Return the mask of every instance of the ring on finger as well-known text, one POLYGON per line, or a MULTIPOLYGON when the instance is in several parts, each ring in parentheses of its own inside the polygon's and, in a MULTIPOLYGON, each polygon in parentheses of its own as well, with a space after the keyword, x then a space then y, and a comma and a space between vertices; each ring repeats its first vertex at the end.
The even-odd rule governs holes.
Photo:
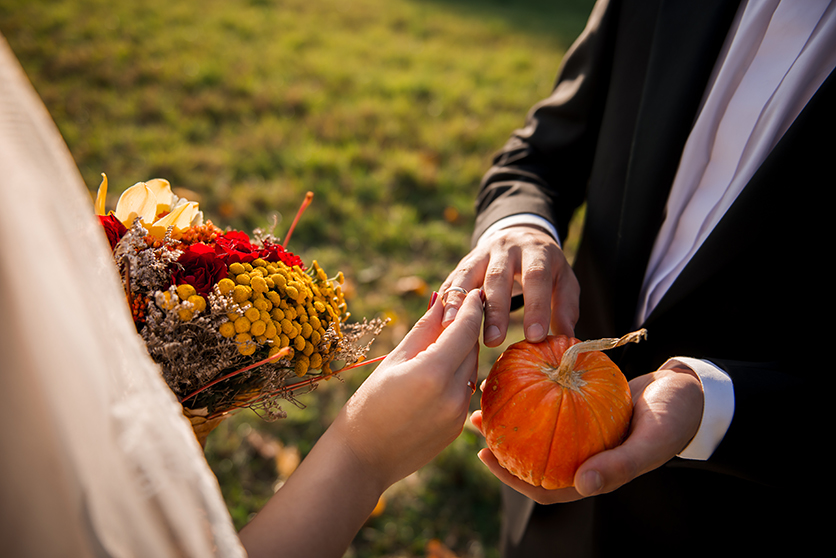
POLYGON ((462 287, 454 286, 446 289, 442 295, 442 303, 446 303, 447 296, 451 292, 458 292, 464 295, 468 295, 468 291, 462 287))

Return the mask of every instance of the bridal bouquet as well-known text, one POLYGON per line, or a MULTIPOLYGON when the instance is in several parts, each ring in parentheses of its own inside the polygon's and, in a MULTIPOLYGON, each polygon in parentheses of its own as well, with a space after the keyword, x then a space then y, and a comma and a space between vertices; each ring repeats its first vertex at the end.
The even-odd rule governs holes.
POLYGON ((121 276, 132 317, 152 359, 160 365, 164 379, 180 401, 202 444, 211 430, 233 410, 249 406, 268 420, 285 417, 278 400, 291 400, 302 389, 312 389, 318 381, 340 371, 358 365, 385 324, 379 319, 351 324, 342 288, 343 273, 330 278, 315 260, 308 266, 285 246, 299 217, 311 200, 309 192, 283 242, 259 229, 251 237, 240 231, 223 231, 204 218, 197 203, 175 196, 167 180, 157 179, 135 184, 122 194, 114 211, 106 213, 107 176, 103 175, 94 208, 106 233, 121 276))

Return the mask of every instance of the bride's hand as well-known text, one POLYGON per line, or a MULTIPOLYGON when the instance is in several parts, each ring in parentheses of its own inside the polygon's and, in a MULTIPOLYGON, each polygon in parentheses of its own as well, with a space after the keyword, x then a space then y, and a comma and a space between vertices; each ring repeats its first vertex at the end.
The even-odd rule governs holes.
POLYGON ((341 556, 387 487, 423 466, 458 436, 463 427, 473 390, 467 383, 476 381, 479 337, 482 319, 481 290, 468 294, 457 317, 447 328, 442 327, 443 303, 438 299, 399 345, 375 370, 346 404, 340 414, 299 467, 264 508, 241 532, 241 538, 250 557, 275 556, 280 550, 282 556, 309 557, 341 556), (317 530, 328 525, 328 536, 324 537, 317 530))
POLYGON ((400 344, 378 367, 349 400, 332 426, 334 433, 340 436, 372 474, 377 475, 384 488, 413 472, 428 462, 461 433, 467 414, 477 375, 479 340, 483 311, 481 291, 475 289, 467 295, 453 323, 442 328, 443 303, 437 300, 400 344))

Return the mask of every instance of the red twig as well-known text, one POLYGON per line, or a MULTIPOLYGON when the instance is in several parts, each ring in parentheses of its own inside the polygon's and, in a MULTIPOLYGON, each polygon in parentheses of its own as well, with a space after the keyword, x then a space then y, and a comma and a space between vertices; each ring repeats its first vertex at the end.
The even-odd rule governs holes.
POLYGON ((290 348, 286 347, 274 355, 223 376, 212 381, 195 391, 180 399, 181 403, 197 395, 212 386, 220 382, 235 376, 272 361, 275 361, 289 354, 290 348))
POLYGON ((300 218, 304 211, 307 207, 312 201, 314 194, 313 192, 309 191, 306 195, 285 237, 284 242, 282 245, 282 248, 286 249, 292 234, 300 218))
POLYGON ((260 395, 241 406, 247 406, 255 404, 261 400, 268 399, 273 396, 282 392, 288 392, 292 393, 302 388, 310 386, 315 384, 334 375, 356 368, 381 361, 389 355, 384 355, 371 359, 361 361, 345 367, 329 375, 320 375, 310 377, 300 382, 291 385, 284 388, 260 395))

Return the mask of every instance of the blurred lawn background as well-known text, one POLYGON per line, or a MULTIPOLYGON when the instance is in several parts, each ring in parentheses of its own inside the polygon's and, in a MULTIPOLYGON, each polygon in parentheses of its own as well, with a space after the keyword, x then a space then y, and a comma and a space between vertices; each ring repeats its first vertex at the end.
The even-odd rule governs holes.
MULTIPOLYGON (((593 0, 151 0, 120 2, 105 0, 0 0, 0 28, 60 129, 91 192, 97 188, 103 172, 109 176, 112 208, 120 192, 135 182, 160 176, 196 202, 216 225, 249 231, 277 223, 274 233, 283 236, 307 190, 315 192, 314 199, 288 246, 308 263, 315 257, 328 272, 344 271, 353 318, 384 316, 392 319, 369 356, 387 353, 424 311, 431 293, 469 249, 475 191, 492 155, 521 123, 530 105, 550 92, 562 54, 582 29, 593 0)), ((389 489, 379 511, 359 533, 347 557, 498 556, 499 496, 497 483, 475 456, 482 438, 469 429, 428 467, 389 489)), ((210 436, 206 453, 237 527, 242 527, 305 455, 349 395, 371 370, 358 369, 285 406, 289 418, 269 424, 246 411, 225 422, 210 436)), ((500 351, 482 349, 480 375, 484 376, 500 351)))

